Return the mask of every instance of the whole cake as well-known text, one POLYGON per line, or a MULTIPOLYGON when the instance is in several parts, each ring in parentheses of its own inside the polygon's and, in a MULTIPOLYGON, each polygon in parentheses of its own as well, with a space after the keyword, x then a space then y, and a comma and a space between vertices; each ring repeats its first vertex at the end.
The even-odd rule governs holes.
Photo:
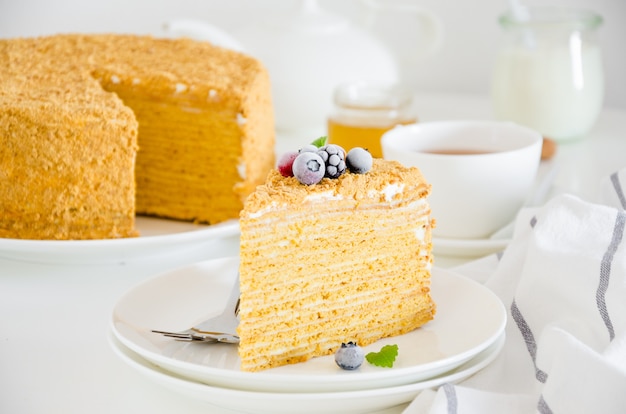
POLYGON ((431 188, 418 169, 405 167, 394 161, 373 159, 370 171, 336 173, 336 169, 320 181, 309 185, 306 176, 298 177, 295 158, 293 171, 271 170, 266 183, 249 196, 241 213, 240 270, 241 296, 239 314, 239 352, 242 370, 255 371, 305 361, 309 358, 333 353, 345 342, 354 341, 363 347, 382 338, 406 333, 419 327, 433 318, 436 309, 430 294, 430 274, 432 263, 431 229, 434 225, 427 200, 431 188))
POLYGON ((239 216, 245 197, 264 181, 268 171, 274 166, 274 126, 268 73, 257 60, 239 53, 188 39, 158 39, 146 36, 118 35, 56 35, 47 37, 0 40, 0 230, 0 237, 30 239, 93 239, 137 236, 134 222, 136 213, 204 223, 216 223, 239 216))

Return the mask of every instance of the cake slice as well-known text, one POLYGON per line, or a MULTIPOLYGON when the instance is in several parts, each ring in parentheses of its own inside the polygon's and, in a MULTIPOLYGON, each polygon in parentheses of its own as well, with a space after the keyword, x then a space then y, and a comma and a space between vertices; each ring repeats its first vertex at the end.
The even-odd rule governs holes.
POLYGON ((271 171, 265 184, 261 186, 247 199, 241 215, 240 268, 241 297, 239 326, 241 370, 256 371, 304 361, 312 357, 331 354, 345 342, 352 341, 365 346, 385 337, 403 334, 418 328, 433 318, 436 307, 430 296, 430 271, 432 266, 431 229, 434 225, 427 200, 430 188, 418 169, 405 167, 394 161, 374 159, 371 170, 363 174, 347 172, 336 179, 324 178, 315 185, 303 185, 294 177, 285 177, 276 170, 271 171))

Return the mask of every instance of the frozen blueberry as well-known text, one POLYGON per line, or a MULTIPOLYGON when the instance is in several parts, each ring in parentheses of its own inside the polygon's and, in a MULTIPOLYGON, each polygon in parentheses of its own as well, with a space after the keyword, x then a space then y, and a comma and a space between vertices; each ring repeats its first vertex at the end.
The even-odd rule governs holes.
POLYGON ((364 360, 364 353, 363 349, 354 342, 349 342, 347 343, 342 343, 340 348, 336 351, 335 356, 335 361, 340 368, 347 370, 354 370, 359 368, 362 364, 364 360))
POLYGON ((348 153, 346 157, 346 164, 351 172, 359 174, 363 174, 369 171, 372 167, 373 163, 373 159, 371 154, 365 149, 360 147, 356 147, 351 149, 348 153))
POLYGON ((311 152, 301 152, 295 159, 292 166, 292 170, 295 177, 303 184, 310 185, 318 183, 325 176, 325 165, 323 160, 317 153, 311 152))
POLYGON ((317 152, 319 148, 316 146, 312 144, 310 144, 303 146, 299 151, 300 153, 307 152, 313 152, 313 153, 317 152))

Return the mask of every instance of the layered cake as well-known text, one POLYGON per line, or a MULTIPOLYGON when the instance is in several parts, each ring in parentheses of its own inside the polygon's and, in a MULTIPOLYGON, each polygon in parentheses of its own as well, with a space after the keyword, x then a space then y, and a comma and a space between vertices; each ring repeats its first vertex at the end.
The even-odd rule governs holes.
POLYGON ((241 295, 238 332, 240 337, 239 351, 242 371, 256 371, 304 361, 312 357, 331 354, 345 342, 353 341, 364 347, 382 338, 406 333, 421 326, 433 318, 436 309, 430 294, 430 274, 432 263, 431 229, 434 225, 427 200, 431 188, 418 169, 405 167, 394 161, 374 159, 370 170, 353 173, 348 169, 336 178, 325 177, 314 184, 272 169, 265 184, 249 196, 241 213, 240 272, 241 295))
POLYGON ((135 236, 134 215, 144 214, 203 223, 218 223, 238 216, 246 196, 265 180, 267 173, 274 165, 274 126, 268 73, 257 60, 239 53, 186 39, 160 39, 144 36, 118 35, 59 35, 39 38, 0 40, 0 222, 0 237, 31 239, 97 239, 135 236))

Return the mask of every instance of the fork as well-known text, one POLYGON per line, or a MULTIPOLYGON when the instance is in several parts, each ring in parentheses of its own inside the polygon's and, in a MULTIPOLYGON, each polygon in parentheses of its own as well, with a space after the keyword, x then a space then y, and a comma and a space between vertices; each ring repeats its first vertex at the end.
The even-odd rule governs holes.
POLYGON ((239 322, 237 317, 239 310, 239 299, 240 295, 239 282, 239 276, 238 274, 225 307, 221 313, 202 322, 188 329, 177 332, 172 332, 153 330, 151 332, 156 333, 182 341, 194 341, 212 343, 220 342, 225 343, 239 343, 239 338, 236 333, 236 330, 239 322))

